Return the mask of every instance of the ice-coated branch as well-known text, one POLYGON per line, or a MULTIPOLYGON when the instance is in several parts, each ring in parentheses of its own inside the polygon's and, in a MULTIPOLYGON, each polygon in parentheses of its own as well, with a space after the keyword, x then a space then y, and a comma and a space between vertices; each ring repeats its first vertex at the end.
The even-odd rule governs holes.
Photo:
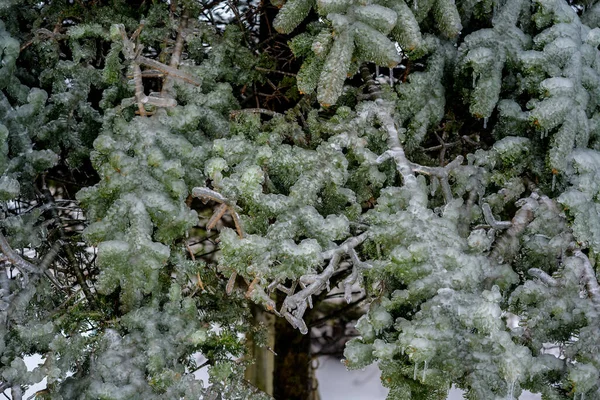
POLYGON ((138 63, 134 62, 133 65, 133 77, 135 88, 134 92, 139 115, 142 116, 147 116, 144 105, 148 100, 144 93, 144 88, 142 78, 141 69, 138 63))
POLYGON ((339 246, 335 248, 321 253, 321 255, 325 260, 330 259, 337 254, 341 254, 348 253, 350 250, 355 248, 364 242, 369 236, 368 232, 364 232, 357 236, 349 238, 345 241, 339 246))
POLYGON ((17 385, 12 386, 11 391, 11 395, 13 400, 22 400, 23 393, 22 390, 21 386, 17 384, 17 385))
MULTIPOLYGON (((375 160, 378 164, 383 162, 390 158, 394 160, 398 171, 401 175, 406 186, 413 189, 417 186, 415 172, 421 173, 425 175, 437 177, 441 183, 445 201, 449 203, 452 199, 452 194, 448 178, 449 172, 461 164, 463 160, 463 156, 459 156, 444 167, 432 167, 419 165, 408 160, 399 139, 399 134, 392 117, 383 105, 377 109, 377 117, 388 135, 387 143, 389 149, 375 160)), ((421 199, 423 203, 426 199, 421 199)))
POLYGON ((413 173, 413 167, 411 162, 407 159, 403 148, 400 143, 399 134, 394 121, 387 108, 382 100, 376 100, 378 107, 376 115, 383 128, 387 133, 388 137, 387 141, 388 145, 388 150, 383 154, 377 158, 376 162, 381 163, 391 158, 395 161, 398 171, 401 175, 404 181, 405 185, 416 185, 416 178, 413 173))
POLYGON ((581 260, 583 262, 582 275, 582 279, 585 285, 588 294, 593 303, 600 306, 600 286, 597 279, 594 269, 590 262, 588 257, 579 249, 578 249, 573 252, 574 256, 581 260))
POLYGON ((513 224, 509 221, 497 221, 493 215, 490 207, 488 203, 483 203, 481 207, 485 219, 488 225, 492 228, 498 230, 502 230, 510 228, 513 224))
POLYGON ((248 108, 246 109, 234 110, 230 112, 230 117, 235 117, 241 114, 262 114, 273 117, 281 114, 274 111, 262 108, 248 108))
POLYGON ((554 278, 548 274, 544 271, 538 268, 532 268, 528 270, 528 274, 532 276, 537 278, 545 284, 550 287, 557 287, 559 286, 559 282, 554 278))
POLYGON ((533 220, 535 211, 539 205, 539 195, 534 191, 529 197, 518 200, 516 204, 519 208, 515 214, 511 221, 511 225, 498 241, 495 247, 492 251, 490 255, 501 262, 506 262, 510 261, 519 249, 519 238, 523 233, 528 225, 533 220))
MULTIPOLYGON (((184 9, 179 24, 177 36, 174 48, 172 53, 170 62, 169 66, 175 69, 179 69, 178 68, 183 50, 185 35, 185 31, 187 27, 188 17, 187 10, 184 9)), ((173 81, 170 75, 167 75, 162 88, 161 93, 163 96, 168 94, 172 91, 173 87, 173 81)))
POLYGON ((311 296, 320 293, 328 284, 330 278, 332 277, 341 258, 341 253, 335 253, 331 258, 326 268, 319 274, 315 275, 313 282, 295 294, 286 298, 283 305, 286 310, 283 314, 284 316, 294 327, 299 329, 302 334, 308 333, 308 329, 303 319, 303 316, 307 307, 307 299, 311 296))
MULTIPOLYGON (((375 100, 376 106, 374 113, 388 136, 387 143, 389 149, 375 160, 379 164, 391 158, 395 161, 398 172, 401 174, 404 183, 407 187, 412 188, 416 187, 416 177, 413 172, 418 172, 426 175, 438 177, 442 185, 442 189, 446 203, 452 200, 451 189, 448 180, 448 175, 449 171, 462 163, 464 157, 460 156, 444 167, 432 167, 422 166, 411 162, 407 159, 403 148, 400 141, 399 133, 391 114, 391 110, 388 104, 381 98, 382 93, 379 86, 372 76, 367 66, 364 64, 361 68, 361 76, 365 84, 370 97, 375 100)), ((422 203, 426 200, 421 197, 420 202, 422 203)))
POLYGON ((144 65, 157 70, 161 71, 171 77, 182 80, 187 83, 197 86, 201 86, 201 82, 200 82, 193 76, 177 68, 172 67, 155 60, 140 55, 135 59, 139 64, 144 65))
POLYGON ((352 287, 357 281, 361 275, 363 270, 373 268, 370 264, 363 262, 359 259, 357 254, 354 248, 351 248, 348 253, 350 256, 353 266, 352 273, 343 281, 344 291, 344 298, 349 305, 352 300, 352 287))
POLYGON ((288 288, 282 285, 277 281, 272 282, 269 286, 270 289, 277 289, 288 295, 284 300, 280 312, 294 327, 299 329, 304 334, 308 333, 308 329, 303 319, 304 314, 308 306, 312 309, 312 296, 317 295, 324 290, 329 290, 330 280, 333 275, 338 269, 342 255, 347 254, 349 255, 353 265, 352 273, 344 281, 345 298, 350 304, 351 298, 351 287, 358 279, 362 270, 372 267, 368 264, 360 261, 356 252, 355 248, 364 242, 369 236, 367 231, 357 236, 348 239, 338 247, 321 253, 322 258, 329 261, 327 266, 320 274, 311 274, 303 275, 288 288), (299 283, 301 290, 296 293, 294 293, 299 283))
POLYGON ((442 186, 442 190, 446 203, 450 202, 453 198, 448 178, 449 172, 453 169, 457 167, 462 164, 463 160, 463 156, 459 155, 452 161, 443 167, 433 167, 418 165, 420 164, 411 163, 412 168, 413 172, 417 172, 426 175, 436 177, 440 180, 442 186))
POLYGON ((205 187, 197 187, 192 189, 192 197, 199 198, 205 202, 211 200, 221 204, 215 211, 215 212, 207 224, 206 229, 211 230, 227 211, 231 215, 237 232, 240 238, 244 238, 244 235, 239 216, 235 209, 235 204, 227 199, 221 194, 215 191, 205 187))
POLYGON ((4 255, 9 262, 21 271, 25 271, 36 274, 40 274, 40 269, 33 264, 25 260, 16 252, 12 249, 6 239, 2 233, 0 233, 0 250, 4 255))

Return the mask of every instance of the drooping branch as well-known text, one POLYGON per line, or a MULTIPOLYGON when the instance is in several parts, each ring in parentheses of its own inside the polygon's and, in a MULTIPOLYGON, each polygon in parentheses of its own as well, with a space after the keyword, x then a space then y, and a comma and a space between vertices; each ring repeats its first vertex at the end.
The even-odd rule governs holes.
POLYGON ((308 307, 312 308, 312 296, 317 295, 324 290, 329 290, 330 280, 334 273, 338 271, 341 258, 343 254, 348 254, 353 264, 353 270, 350 276, 344 281, 345 297, 349 304, 351 301, 351 289, 349 297, 347 288, 352 286, 358 278, 361 270, 370 268, 369 265, 359 260, 355 248, 364 242, 368 237, 368 233, 365 232, 358 236, 349 238, 339 246, 334 249, 326 251, 321 254, 322 258, 329 261, 327 266, 320 274, 310 274, 301 276, 297 282, 301 286, 301 290, 295 293, 296 281, 289 289, 280 284, 276 281, 270 284, 269 288, 276 288, 288 295, 284 300, 280 312, 295 328, 299 329, 301 333, 306 334, 308 329, 303 318, 305 312, 308 307))
POLYGON ((336 253, 330 260, 326 268, 319 274, 312 276, 311 277, 312 282, 303 289, 293 295, 286 297, 283 303, 283 308, 289 310, 282 313, 285 318, 296 328, 299 329, 302 334, 308 333, 308 329, 303 319, 303 317, 308 305, 308 298, 313 295, 320 293, 328 284, 329 280, 335 271, 341 257, 339 253, 336 253))

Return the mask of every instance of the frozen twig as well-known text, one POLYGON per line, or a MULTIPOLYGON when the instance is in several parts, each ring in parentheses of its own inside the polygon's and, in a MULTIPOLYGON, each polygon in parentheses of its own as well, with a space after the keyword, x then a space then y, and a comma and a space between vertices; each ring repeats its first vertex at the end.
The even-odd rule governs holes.
POLYGON ((529 275, 530 275, 539 279, 545 284, 550 287, 557 287, 559 286, 559 282, 554 278, 542 270, 538 268, 532 268, 528 270, 529 275))
MULTIPOLYGON (((391 112, 382 100, 377 100, 378 109, 375 112, 377 118, 388 135, 388 150, 375 160, 379 164, 389 159, 394 159, 397 169, 403 179, 404 185, 411 189, 416 189, 415 194, 422 191, 418 188, 415 172, 438 178, 440 180, 445 201, 449 203, 452 199, 452 194, 448 179, 449 172, 461 164, 463 160, 463 156, 459 156, 447 165, 443 167, 433 167, 423 166, 412 162, 407 159, 403 148, 400 142, 398 130, 392 117, 391 112)), ((421 204, 426 204, 426 196, 424 193, 418 199, 421 204)))
MULTIPOLYGON (((183 50, 185 35, 185 31, 187 27, 188 17, 187 12, 184 8, 184 11, 180 19, 179 24, 177 36, 175 44, 169 65, 171 68, 178 69, 180 62, 181 57, 183 50)), ((172 91, 173 87, 173 81, 171 75, 167 75, 163 84, 161 95, 166 96, 172 91)))
POLYGON ((343 242, 341 245, 333 249, 321 253, 322 258, 326 260, 330 259, 336 255, 347 253, 351 250, 355 248, 364 242, 370 235, 366 232, 365 232, 357 236, 352 237, 343 242))
POLYGON ((453 198, 448 178, 450 171, 463 163, 463 157, 459 155, 454 160, 443 167, 433 167, 418 165, 420 164, 411 163, 412 169, 415 172, 421 173, 429 176, 436 177, 440 180, 444 197, 446 203, 450 202, 453 198))
POLYGON ((217 192, 208 188, 202 187, 197 187, 192 190, 192 196, 200 199, 206 202, 206 201, 211 200, 221 204, 217 209, 207 224, 206 229, 211 230, 227 211, 231 215, 237 232, 240 238, 244 238, 244 234, 241 225, 240 217, 239 216, 235 209, 235 204, 224 197, 224 196, 217 192))
POLYGON ((291 296, 286 297, 284 301, 284 306, 286 310, 283 314, 284 316, 294 327, 299 329, 302 334, 308 333, 308 329, 303 319, 304 314, 307 308, 307 301, 308 297, 319 293, 326 287, 329 280, 334 273, 341 257, 340 253, 336 253, 330 260, 328 265, 320 274, 316 275, 314 281, 303 289, 291 296))
POLYGON ((267 115, 273 117, 279 115, 283 115, 278 113, 277 112, 262 108, 248 108, 246 109, 234 110, 230 112, 230 117, 235 117, 241 114, 262 114, 267 115))
POLYGON ((373 268, 370 264, 360 261, 356 252, 354 248, 351 248, 348 253, 352 261, 353 266, 352 273, 343 281, 344 291, 344 298, 349 305, 352 300, 352 287, 357 281, 360 277, 363 270, 373 268))
POLYGON ((192 84, 196 86, 201 86, 201 82, 198 81, 197 78, 177 68, 172 67, 155 60, 140 55, 135 59, 139 64, 147 66, 153 69, 161 71, 171 77, 182 80, 188 83, 192 84))
POLYGON ((513 224, 509 221, 497 221, 493 215, 491 208, 488 203, 483 203, 481 207, 485 219, 488 225, 492 228, 496 230, 502 230, 510 228, 513 224))

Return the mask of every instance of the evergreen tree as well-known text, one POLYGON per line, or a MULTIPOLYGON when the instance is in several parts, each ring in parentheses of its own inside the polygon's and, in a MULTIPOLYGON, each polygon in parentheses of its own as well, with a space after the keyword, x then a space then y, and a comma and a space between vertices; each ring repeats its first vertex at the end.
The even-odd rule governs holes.
POLYGON ((378 363, 390 399, 445 399, 452 384, 464 390, 469 399, 513 399, 525 388, 551 400, 600 398, 600 194, 600 3, 558 0, 289 0, 285 1, 117 0, 4 0, 0 5, 0 268, 0 388, 20 400, 27 387, 47 377, 47 388, 36 395, 39 399, 306 399, 311 397, 310 329, 335 316, 354 321, 359 336, 347 342, 343 355, 349 369, 378 363), (29 372, 23 358, 38 353, 45 362, 29 372), (209 368, 211 384, 194 379, 194 370, 209 368), (206 365, 196 365, 197 352, 208 358, 206 365), (340 294, 347 306, 331 300, 340 294))

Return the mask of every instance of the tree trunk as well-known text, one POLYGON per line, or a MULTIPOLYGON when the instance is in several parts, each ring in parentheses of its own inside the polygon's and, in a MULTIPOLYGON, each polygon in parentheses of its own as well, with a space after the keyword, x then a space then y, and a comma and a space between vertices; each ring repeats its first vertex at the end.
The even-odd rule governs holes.
MULTIPOLYGON (((274 359, 274 352, 263 346, 260 346, 251 338, 248 343, 250 356, 255 360, 254 364, 248 367, 245 372, 245 379, 257 388, 270 395, 273 395, 274 359)), ((275 345, 275 316, 267 312, 260 306, 254 304, 251 306, 254 325, 265 324, 267 331, 267 346, 272 350, 275 345)))
POLYGON ((311 386, 313 379, 310 369, 310 334, 302 335, 298 330, 293 328, 287 320, 283 318, 277 318, 275 325, 276 336, 274 350, 277 355, 275 358, 275 367, 273 377, 274 392, 273 393, 276 400, 305 400, 313 398, 311 386))

